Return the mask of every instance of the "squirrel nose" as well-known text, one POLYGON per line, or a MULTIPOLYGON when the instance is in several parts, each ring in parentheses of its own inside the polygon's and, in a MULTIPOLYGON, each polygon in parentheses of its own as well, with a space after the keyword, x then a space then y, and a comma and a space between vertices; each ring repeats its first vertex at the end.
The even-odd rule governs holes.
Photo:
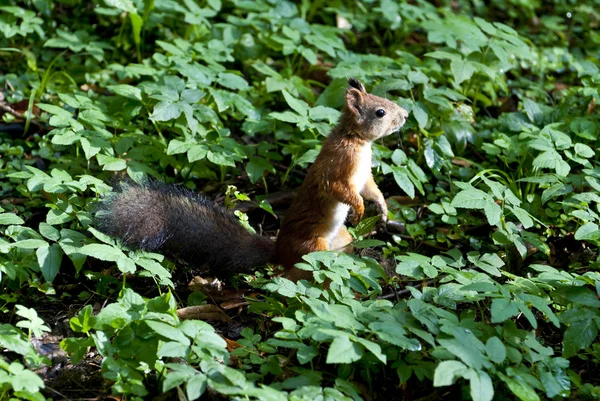
POLYGON ((402 109, 401 112, 401 117, 405 120, 407 119, 409 115, 408 111, 407 111, 404 109, 402 109))

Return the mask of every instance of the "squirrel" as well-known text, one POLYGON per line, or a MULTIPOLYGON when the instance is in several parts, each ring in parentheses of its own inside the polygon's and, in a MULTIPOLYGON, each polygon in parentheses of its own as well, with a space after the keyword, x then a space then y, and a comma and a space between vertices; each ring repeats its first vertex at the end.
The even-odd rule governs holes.
POLYGON ((371 174, 372 142, 399 130, 404 125, 409 113, 392 101, 367 93, 362 83, 350 77, 345 102, 340 119, 327 138, 284 217, 282 226, 274 243, 270 238, 251 233, 241 225, 234 215, 210 200, 187 189, 150 180, 138 185, 130 180, 118 182, 114 185, 113 192, 98 202, 96 219, 99 230, 109 235, 121 238, 125 245, 149 251, 163 251, 196 266, 205 265, 217 276, 250 272, 269 263, 281 265, 285 268, 284 276, 296 281, 303 278, 310 278, 310 273, 293 267, 304 255, 314 251, 333 250, 351 252, 352 239, 344 224, 352 208, 351 223, 356 224, 364 217, 364 199, 375 202, 383 224, 387 222, 388 212, 385 200, 371 174))

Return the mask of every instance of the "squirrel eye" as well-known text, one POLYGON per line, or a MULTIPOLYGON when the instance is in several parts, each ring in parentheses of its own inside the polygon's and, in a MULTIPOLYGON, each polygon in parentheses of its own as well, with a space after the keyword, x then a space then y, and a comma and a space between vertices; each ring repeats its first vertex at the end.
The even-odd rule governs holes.
POLYGON ((386 113, 384 109, 378 109, 375 114, 379 118, 381 118, 386 115, 386 113))

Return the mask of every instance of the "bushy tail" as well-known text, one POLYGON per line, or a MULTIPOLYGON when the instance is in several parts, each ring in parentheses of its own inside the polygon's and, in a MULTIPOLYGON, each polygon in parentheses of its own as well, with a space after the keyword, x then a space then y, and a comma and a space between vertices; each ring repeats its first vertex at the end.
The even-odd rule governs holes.
POLYGON ((205 198, 187 189, 150 180, 140 185, 130 180, 115 183, 113 193, 102 199, 99 203, 96 215, 97 225, 101 232, 120 238, 128 246, 150 251, 163 251, 185 261, 194 266, 208 266, 213 274, 220 276, 243 272, 250 272, 261 266, 275 260, 275 243, 268 238, 250 233, 241 225, 233 214, 205 198))

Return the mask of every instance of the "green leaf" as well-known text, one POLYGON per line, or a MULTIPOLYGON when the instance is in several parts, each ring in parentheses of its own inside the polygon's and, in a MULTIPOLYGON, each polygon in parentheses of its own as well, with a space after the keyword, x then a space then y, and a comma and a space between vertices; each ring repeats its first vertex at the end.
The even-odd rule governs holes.
POLYGON ((132 1, 130 0, 103 0, 107 3, 106 4, 112 7, 114 7, 126 12, 131 13, 136 13, 137 11, 132 1))
POLYGON ((193 146, 205 147, 206 145, 203 144, 199 145, 194 145, 191 143, 186 141, 182 141, 178 139, 174 139, 169 142, 166 153, 168 155, 173 155, 177 154, 184 153, 190 149, 193 146))
POLYGON ((238 75, 231 73, 222 72, 218 74, 217 83, 229 89, 236 90, 245 90, 249 88, 249 85, 246 80, 242 77, 238 75))
POLYGON ((450 67, 454 77, 454 82, 457 87, 459 85, 463 82, 471 78, 474 72, 475 72, 475 68, 472 63, 464 60, 453 60, 450 65, 450 67))
POLYGON ((455 335, 455 339, 438 339, 438 342, 451 353, 459 358, 468 366, 476 370, 481 370, 484 366, 486 367, 490 365, 483 353, 485 349, 485 347, 470 331, 458 328, 453 328, 451 332, 455 335))
POLYGON ((501 275, 499 268, 503 267, 505 263, 501 260, 499 256, 496 254, 487 253, 480 257, 478 252, 469 252, 467 255, 468 260, 481 269, 490 274, 499 278, 501 275))
MULTIPOLYGON (((39 391, 45 387, 42 379, 37 374, 30 370, 26 369, 19 362, 12 362, 7 370, 13 375, 11 378, 10 385, 15 392, 19 392, 24 391, 31 394, 39 394, 39 391)), ((25 399, 30 398, 26 396, 25 399)))
POLYGON ((519 310, 516 304, 513 302, 503 298, 493 298, 491 305, 491 323, 499 323, 504 321, 519 314, 519 310))
POLYGON ((46 238, 53 241, 58 241, 60 238, 60 234, 58 230, 54 227, 44 222, 43 222, 39 224, 39 233, 46 238))
POLYGON ((484 371, 476 371, 471 374, 470 381, 470 394, 473 401, 492 401, 494 394, 494 388, 491 379, 488 374, 484 371))
POLYGON ((523 225, 524 228, 526 229, 530 228, 534 226, 534 222, 528 212, 527 212, 523 209, 519 207, 513 206, 508 206, 508 209, 512 211, 513 213, 517 218, 523 225))
POLYGON ((394 166, 392 170, 394 178, 399 187, 406 193, 409 197, 414 199, 415 195, 415 187, 409 176, 408 168, 404 166, 394 166))
POLYGON ((555 184, 544 190, 541 196, 542 204, 545 204, 549 200, 556 197, 567 194, 571 193, 573 189, 571 185, 566 185, 560 182, 555 184))
POLYGON ((45 111, 46 111, 51 114, 54 115, 58 116, 62 118, 68 119, 72 117, 72 113, 66 110, 61 107, 55 105, 42 103, 36 103, 36 106, 45 111))
POLYGON ((139 47, 141 43, 141 32, 143 24, 143 18, 135 12, 130 12, 129 14, 130 20, 132 27, 132 35, 137 48, 139 49, 139 47))
POLYGON ((310 119, 317 121, 326 121, 330 123, 330 124, 334 124, 339 118, 341 114, 338 110, 329 107, 321 106, 317 106, 309 110, 309 115, 310 119))
POLYGON ((530 99, 529 98, 525 98, 524 100, 523 98, 523 107, 528 117, 531 122, 541 121, 543 114, 539 105, 530 99))
POLYGON ((160 341, 159 346, 157 352, 157 357, 162 358, 166 357, 175 358, 184 358, 187 354, 189 350, 188 348, 182 345, 182 343, 175 341, 170 341, 164 342, 160 341))
POLYGON ((597 224, 589 222, 579 228, 575 233, 574 238, 577 240, 600 240, 600 230, 597 224))
POLYGON ((576 143, 574 149, 577 155, 585 158, 589 158, 594 157, 595 153, 592 149, 592 148, 585 144, 580 143, 576 143))
POLYGON ((494 337, 489 338, 486 344, 486 352, 490 359, 491 360, 496 363, 499 364, 503 363, 506 357, 506 348, 502 342, 499 338, 494 336, 494 337))
POLYGON ((127 98, 141 101, 142 99, 141 93, 142 93, 141 89, 127 84, 121 84, 117 85, 111 85, 106 88, 116 94, 127 98))
POLYGON ((194 400, 199 398, 206 390, 208 381, 206 376, 202 374, 198 374, 190 378, 186 383, 186 394, 188 400, 194 400))
POLYGON ((49 246, 43 246, 37 249, 36 253, 39 266, 41 271, 44 278, 48 283, 52 283, 57 274, 59 269, 61 265, 63 253, 61 247, 57 244, 53 244, 49 246))
POLYGON ((428 123, 428 112, 425 106, 420 102, 416 102, 413 104, 412 111, 412 115, 414 115, 415 119, 416 119, 420 129, 425 129, 428 123))
POLYGON ((145 320, 145 322, 152 330, 166 339, 178 342, 181 346, 190 347, 190 341, 181 330, 166 323, 158 321, 150 320, 145 320))
MULTIPOLYGON (((188 162, 193 163, 196 161, 204 159, 207 156, 208 152, 208 147, 204 144, 197 144, 199 145, 195 145, 191 146, 187 152, 188 162)), ((170 144, 173 142, 172 140, 170 144)))
POLYGON ((582 138, 593 141, 597 140, 598 130, 598 126, 596 122, 588 118, 582 117, 575 117, 571 122, 569 127, 576 135, 582 138))
POLYGON ((252 183, 256 183, 263 175, 265 171, 269 171, 274 172, 274 168, 268 160, 264 158, 252 156, 246 166, 246 171, 252 183))
POLYGON ((13 213, 0 213, 0 225, 19 225, 24 223, 24 220, 15 214, 13 213))
POLYGON ((513 378, 507 376, 500 372, 496 373, 507 385, 511 392, 517 396, 520 400, 525 401, 540 401, 540 399, 533 388, 526 382, 522 381, 518 381, 513 378))
POLYGON ((381 363, 385 365, 387 361, 387 359, 386 355, 382 353, 381 346, 378 344, 374 342, 359 337, 355 340, 362 345, 374 355, 381 363))
POLYGON ((179 102, 175 103, 168 101, 161 101, 155 106, 152 114, 149 118, 155 121, 168 121, 176 119, 180 116, 183 111, 182 105, 179 102))
POLYGON ((220 165, 226 166, 235 167, 235 161, 229 156, 223 153, 213 153, 215 152, 209 150, 207 154, 207 159, 213 163, 220 165))
POLYGON ((353 342, 346 336, 341 336, 334 339, 330 346, 327 354, 326 363, 330 364, 337 363, 343 363, 348 364, 359 360, 363 356, 363 351, 359 345, 353 342))
POLYGON ((120 258, 125 257, 124 253, 122 251, 115 247, 103 244, 90 244, 82 247, 77 252, 98 259, 105 261, 117 262, 120 258))
POLYGON ((459 361, 451 360, 443 361, 438 364, 435 370, 433 383, 434 387, 450 386, 455 383, 456 379, 460 377, 464 377, 470 369, 465 365, 459 361))
POLYGON ((378 240, 374 239, 363 239, 365 240, 360 240, 352 243, 352 246, 357 249, 372 248, 372 247, 381 246, 387 244, 383 241, 378 240))
POLYGON ((269 113, 269 116, 277 120, 286 122, 291 123, 298 123, 304 120, 303 117, 290 111, 286 111, 284 112, 273 112, 269 113))
POLYGON ((304 101, 297 99, 291 95, 285 90, 282 91, 282 92, 285 99, 288 105, 297 113, 302 116, 307 116, 308 114, 309 106, 304 101))
POLYGON ((35 249, 46 246, 49 244, 45 241, 40 239, 27 239, 25 240, 18 241, 16 242, 11 244, 13 247, 21 249, 35 249))
POLYGON ((581 349, 589 347, 596 338, 598 334, 598 325, 595 319, 586 319, 582 320, 577 320, 570 325, 565 332, 563 343, 563 352, 562 356, 565 358, 569 358, 575 355, 581 349))

